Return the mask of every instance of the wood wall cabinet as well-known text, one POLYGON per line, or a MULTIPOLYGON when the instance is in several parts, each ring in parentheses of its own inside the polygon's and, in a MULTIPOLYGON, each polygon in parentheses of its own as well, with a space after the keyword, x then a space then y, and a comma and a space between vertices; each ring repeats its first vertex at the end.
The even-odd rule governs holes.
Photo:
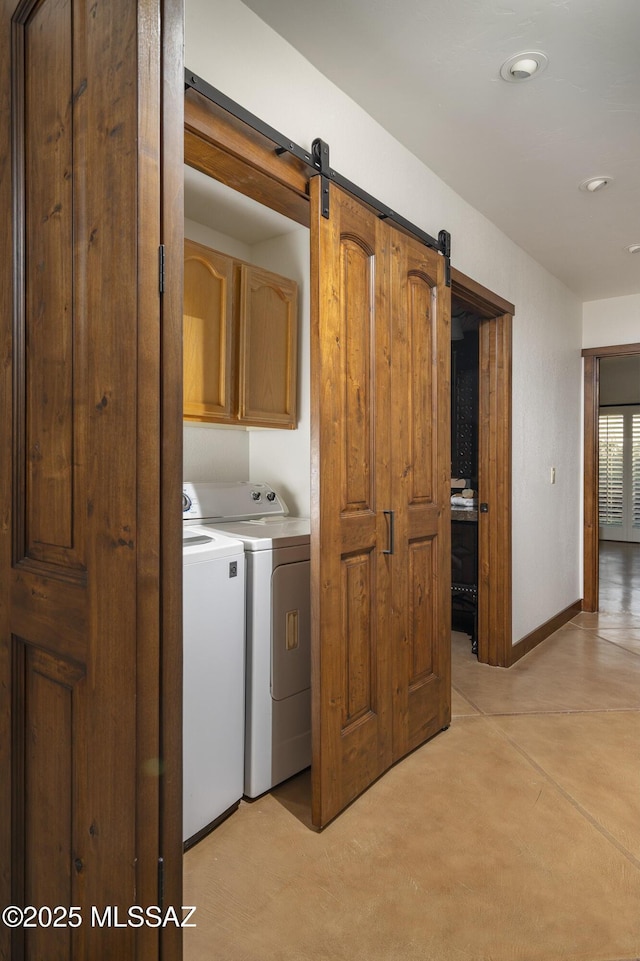
POLYGON ((184 419, 215 423, 295 429, 297 409, 297 284, 289 279, 223 254, 190 240, 185 240, 184 315, 184 419))
POLYGON ((183 332, 184 394, 184 418, 207 421, 232 418, 233 306, 233 260, 207 247, 185 239, 183 332))

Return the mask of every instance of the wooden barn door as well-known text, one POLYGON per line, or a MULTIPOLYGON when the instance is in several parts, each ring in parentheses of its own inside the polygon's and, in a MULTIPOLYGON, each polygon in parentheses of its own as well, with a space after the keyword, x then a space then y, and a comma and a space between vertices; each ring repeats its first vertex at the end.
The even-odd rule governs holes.
POLYGON ((416 241, 389 227, 391 236, 392 391, 390 409, 392 499, 395 511, 395 552, 392 558, 394 630, 392 634, 394 676, 394 760, 400 758, 450 723, 451 591, 450 505, 451 462, 450 447, 450 298, 444 282, 445 258, 416 241))
MULTIPOLYGON (((159 720, 163 648, 179 650, 180 519, 178 506, 180 434, 176 433, 174 455, 162 438, 181 421, 178 391, 174 414, 165 403, 165 385, 180 378, 180 351, 163 356, 158 261, 163 222, 161 201, 162 33, 166 4, 158 0, 2 0, 0 8, 0 202, 1 208, 0 367, 0 806, 0 904, 43 908, 28 927, 0 924, 1 959, 158 958, 162 938, 156 929, 127 926, 128 907, 160 904, 159 857, 165 856, 172 878, 179 858, 179 753, 165 754, 159 720), (160 801, 167 780, 174 785, 168 807, 176 824, 165 832, 160 801), (172 482, 176 491, 175 523, 166 523, 172 482), (165 553, 158 550, 164 525, 165 553)), ((178 111, 173 136, 180 142, 182 121, 178 111)), ((165 314, 167 329, 178 330, 169 314, 165 314)), ((174 32, 182 28, 174 5, 174 32)))
POLYGON ((443 258, 387 224, 351 196, 330 185, 330 219, 320 214, 320 178, 311 181, 312 251, 312 487, 313 491, 312 570, 313 822, 322 827, 399 758, 447 725, 450 719, 449 400, 449 329, 443 258))

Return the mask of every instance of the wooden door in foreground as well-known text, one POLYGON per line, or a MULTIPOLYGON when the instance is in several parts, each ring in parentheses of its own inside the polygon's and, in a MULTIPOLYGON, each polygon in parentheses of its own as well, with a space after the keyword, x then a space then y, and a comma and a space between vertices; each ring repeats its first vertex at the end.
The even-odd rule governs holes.
MULTIPOLYGON (((170 838, 161 820, 162 758, 160 688, 163 645, 176 651, 180 573, 179 522, 167 525, 161 516, 163 478, 180 483, 178 457, 163 455, 162 434, 173 426, 163 393, 172 364, 179 380, 180 356, 161 359, 161 300, 158 281, 158 250, 161 239, 161 63, 163 15, 170 5, 159 0, 2 0, 0 28, 0 201, 2 212, 0 319, 2 417, 0 425, 0 751, 0 904, 41 909, 29 927, 0 925, 0 956, 4 959, 127 959, 159 957, 162 936, 154 928, 119 925, 132 905, 159 905, 158 864, 163 853, 174 878, 177 846, 161 848, 161 837, 170 838), (163 523, 167 553, 159 551, 163 523)), ((174 752, 167 762, 175 806, 180 756, 174 752)), ((179 424, 179 394, 174 421, 179 424)))

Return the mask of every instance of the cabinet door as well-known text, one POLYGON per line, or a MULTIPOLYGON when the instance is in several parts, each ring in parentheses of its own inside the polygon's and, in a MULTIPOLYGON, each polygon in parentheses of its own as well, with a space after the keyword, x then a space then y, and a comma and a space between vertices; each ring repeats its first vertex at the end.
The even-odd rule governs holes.
POLYGON ((232 390, 231 375, 233 328, 233 260, 191 240, 185 240, 184 289, 184 419, 220 422, 230 421, 232 417, 232 390))
POLYGON ((239 343, 239 377, 238 418, 240 422, 265 426, 294 428, 296 424, 297 364, 297 286, 294 281, 250 265, 240 264, 240 302, 238 323, 239 343))

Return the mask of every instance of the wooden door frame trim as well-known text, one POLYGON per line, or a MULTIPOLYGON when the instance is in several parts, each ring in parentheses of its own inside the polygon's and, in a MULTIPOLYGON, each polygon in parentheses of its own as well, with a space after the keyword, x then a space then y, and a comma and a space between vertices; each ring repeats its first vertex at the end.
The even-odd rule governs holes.
MULTIPOLYGON (((165 248, 165 283, 160 305, 160 343, 161 369, 160 418, 162 447, 160 465, 161 648, 160 653, 160 715, 159 719, 160 753, 163 762, 159 834, 159 845, 162 864, 165 905, 183 905, 183 852, 182 819, 183 789, 182 754, 183 749, 182 724, 176 722, 176 711, 181 723, 183 687, 182 546, 182 520, 176 509, 175 498, 183 479, 182 422, 183 388, 182 342, 183 290, 184 190, 182 129, 184 125, 183 63, 183 0, 162 0, 162 42, 160 139, 162 160, 160 239, 165 248)), ((181 961, 183 954, 182 931, 170 925, 161 934, 160 957, 181 961)))
POLYGON ((478 658, 480 662, 508 668, 514 660, 512 640, 512 479, 511 450, 512 426, 512 324, 515 306, 454 268, 452 272, 452 295, 480 317, 479 358, 480 375, 479 390, 479 408, 478 469, 481 501, 489 503, 489 512, 478 514, 478 658))
POLYGON ((599 528, 598 505, 598 427, 600 385, 599 381, 600 359, 606 357, 640 354, 640 342, 606 347, 585 348, 581 351, 584 362, 584 465, 583 546, 583 593, 582 610, 588 612, 597 612, 599 605, 599 528))
POLYGON ((613 356, 620 356, 636 354, 640 354, 640 343, 631 343, 627 344, 595 348, 584 348, 581 353, 583 357, 597 357, 599 358, 613 356))
POLYGON ((291 154, 277 155, 272 142, 249 125, 239 120, 199 92, 189 88, 184 94, 184 162, 237 191, 275 210, 303 226, 309 226, 310 216, 308 183, 313 171, 291 154))

